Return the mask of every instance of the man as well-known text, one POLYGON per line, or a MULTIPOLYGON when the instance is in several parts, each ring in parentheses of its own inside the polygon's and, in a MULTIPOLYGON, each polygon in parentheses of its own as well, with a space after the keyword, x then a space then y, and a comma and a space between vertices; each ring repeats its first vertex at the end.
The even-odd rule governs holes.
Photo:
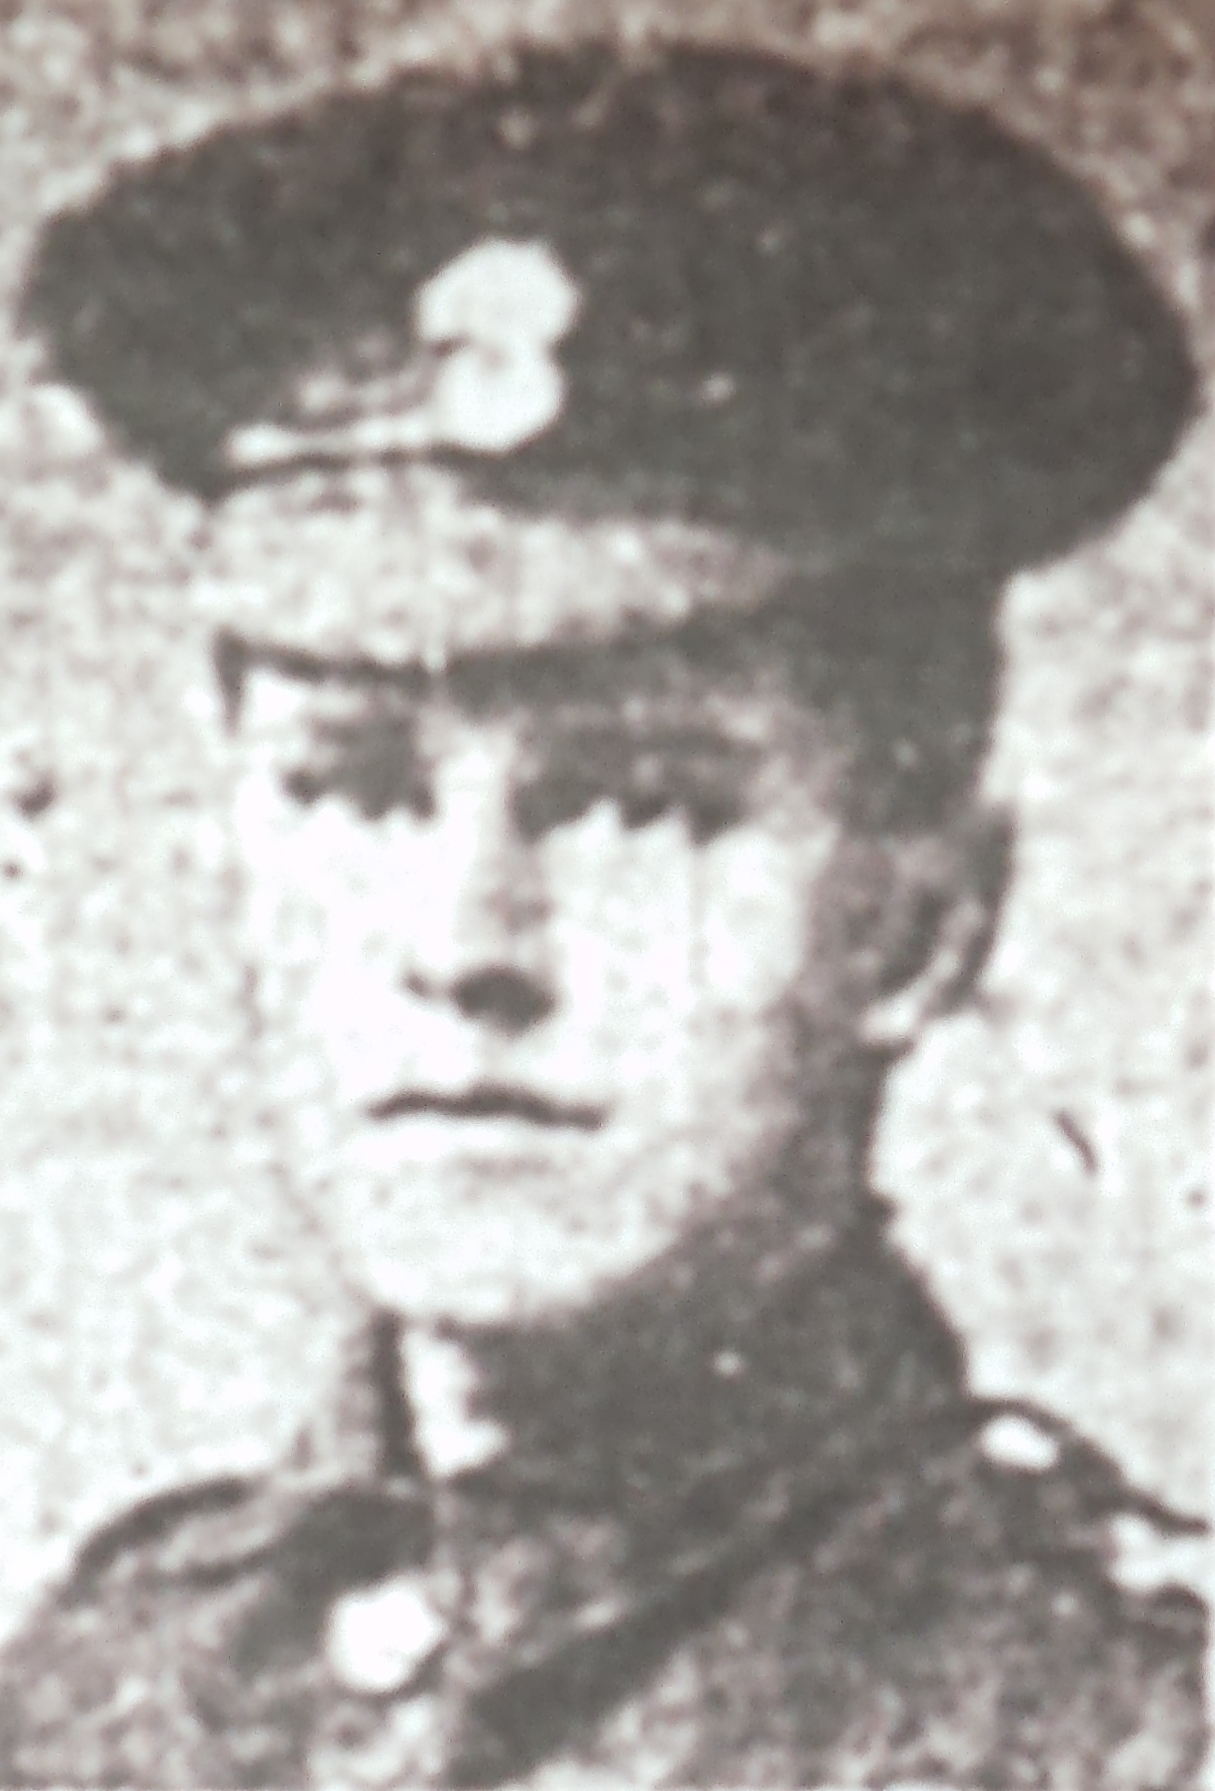
POLYGON ((118 176, 89 206, 51 221, 25 299, 56 376, 82 388, 117 440, 200 504, 192 596, 210 605, 229 720, 257 1061, 275 1103, 284 1165, 367 1303, 370 1322, 339 1398, 279 1474, 188 1489, 140 1508, 94 1539, 6 1659, 8 1781, 168 1785, 675 1783, 1180 1787, 1198 1770, 1201 1615, 1192 1594, 1118 1584, 1118 1524, 1171 1521, 1061 1425, 968 1398, 957 1341, 888 1244, 864 1171, 885 1072, 933 1016, 962 999, 985 955, 1006 866, 1006 828, 974 795, 999 671, 994 609, 1004 579, 1108 521, 1143 489, 1189 414, 1192 379, 1175 324, 1080 194, 986 124, 884 84, 833 84, 779 60, 680 48, 641 65, 603 49, 529 55, 492 77, 417 76, 219 135, 118 176))

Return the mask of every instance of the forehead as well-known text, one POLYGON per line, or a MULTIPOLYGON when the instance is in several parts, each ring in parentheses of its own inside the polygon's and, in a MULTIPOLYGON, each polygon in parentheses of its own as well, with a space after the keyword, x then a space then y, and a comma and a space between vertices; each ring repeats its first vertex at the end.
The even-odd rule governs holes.
POLYGON ((523 515, 471 498, 457 474, 439 468, 379 466, 300 474, 258 483, 235 492, 210 513, 204 550, 203 601, 215 626, 300 656, 337 663, 440 669, 494 656, 519 658, 582 647, 611 649, 638 631, 668 636, 697 614, 740 619, 762 607, 791 575, 791 564, 782 554, 722 530, 671 519, 523 515))

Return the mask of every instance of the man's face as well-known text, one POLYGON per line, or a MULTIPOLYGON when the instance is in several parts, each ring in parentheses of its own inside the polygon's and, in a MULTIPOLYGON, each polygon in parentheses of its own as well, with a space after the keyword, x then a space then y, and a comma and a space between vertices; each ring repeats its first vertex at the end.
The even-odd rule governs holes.
POLYGON ((806 1103, 807 1077, 822 1078, 852 1045, 857 1003, 840 968, 831 892, 841 833, 834 806, 843 755, 824 722, 794 700, 780 671, 752 652, 717 650, 709 663, 676 633, 648 644, 473 655, 443 672, 345 673, 339 665, 253 655, 240 704, 237 817, 261 1035, 295 1176, 361 1287, 377 1301, 422 1323, 529 1321, 583 1306, 697 1230, 746 1209, 789 1148, 806 1103))

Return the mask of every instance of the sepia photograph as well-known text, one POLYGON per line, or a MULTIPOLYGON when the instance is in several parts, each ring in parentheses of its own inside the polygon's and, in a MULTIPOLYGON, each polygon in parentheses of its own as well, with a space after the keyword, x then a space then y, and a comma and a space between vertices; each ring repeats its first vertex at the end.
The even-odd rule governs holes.
POLYGON ((1207 0, 8 0, 0 5, 0 970, 0 1786, 405 1791, 409 1786, 870 1788, 887 1791, 1193 1791, 1215 1785, 1206 1737, 1215 1263, 1211 1231, 1212 615, 1215 610, 1215 14, 1207 0))

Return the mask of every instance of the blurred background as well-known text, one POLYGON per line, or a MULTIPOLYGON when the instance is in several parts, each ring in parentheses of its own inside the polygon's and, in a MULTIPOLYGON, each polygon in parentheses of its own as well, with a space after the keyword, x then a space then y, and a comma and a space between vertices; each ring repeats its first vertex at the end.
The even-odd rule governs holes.
MULTIPOLYGON (((285 1445, 326 1374, 348 1314, 321 1249, 293 1216, 242 1060, 230 887, 204 629, 188 603, 189 512, 104 451, 83 409, 31 386, 31 355, 8 321, 39 217, 98 182, 113 162, 341 78, 368 78, 429 57, 473 63, 512 39, 615 33, 761 43, 831 66, 891 66, 945 94, 990 108, 1062 159, 1089 185, 1183 311, 1208 379, 1215 364, 1215 7, 1181 0, 0 0, 0 1375, 0 1633, 88 1527, 140 1494, 208 1472, 269 1462, 285 1445)), ((1020 822, 1016 875, 999 948, 973 1007, 938 1027, 898 1076, 880 1140, 877 1183, 896 1200, 900 1237, 967 1339, 977 1389, 1039 1400, 1102 1444, 1144 1488, 1187 1512, 1206 1506, 1213 1354, 1210 1156, 1211 775, 1207 699, 1215 573, 1215 426, 1207 416, 1136 511, 1082 554, 1013 585, 1007 604, 1008 687, 988 784, 1020 822)))

